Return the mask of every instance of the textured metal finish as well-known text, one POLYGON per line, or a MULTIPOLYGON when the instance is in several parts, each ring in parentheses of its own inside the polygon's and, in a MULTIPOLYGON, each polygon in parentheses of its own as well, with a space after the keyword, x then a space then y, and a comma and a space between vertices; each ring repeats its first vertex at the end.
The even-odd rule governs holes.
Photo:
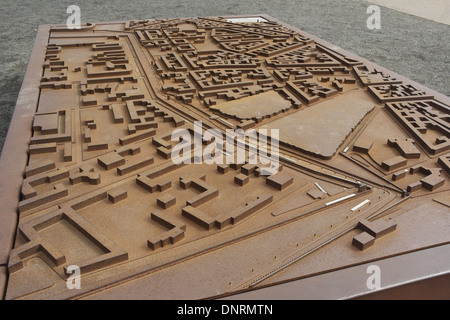
MULTIPOLYGON (((450 99, 266 15, 260 16, 185 18, 88 24, 72 31, 63 26, 41 26, 0 162, 0 196, 2 201, 0 258, 8 270, 0 269, 3 279, 8 275, 5 299, 200 299, 263 293, 263 298, 276 298, 277 292, 287 293, 309 281, 321 284, 310 296, 304 292, 297 298, 335 298, 370 297, 364 277, 351 271, 372 264, 380 265, 382 276, 405 269, 404 275, 390 278, 390 287, 418 281, 439 291, 439 281, 426 281, 450 270, 450 264, 441 261, 439 274, 431 271, 410 273, 402 258, 420 262, 423 253, 432 258, 449 244, 450 210, 450 99), (267 164, 277 151, 274 139, 262 147, 249 140, 224 139, 227 129, 256 130, 258 139, 279 130, 279 159, 273 167, 267 164), (191 163, 177 164, 173 158, 181 136, 173 137, 176 130, 183 133, 193 154, 183 154, 191 163), (74 264, 81 272, 81 288, 71 290, 67 285, 74 264), (266 154, 254 162, 249 151, 257 147, 266 154), (203 122, 202 132, 214 128, 210 136, 197 137, 199 121, 203 122), (347 283, 330 291, 334 276, 347 283), (240 152, 247 154, 243 163, 236 163, 240 152), (214 150, 211 158, 202 158, 208 150, 214 150), (220 162, 232 158, 234 163, 220 162)), ((390 290, 385 296, 393 297, 397 291, 390 290)))

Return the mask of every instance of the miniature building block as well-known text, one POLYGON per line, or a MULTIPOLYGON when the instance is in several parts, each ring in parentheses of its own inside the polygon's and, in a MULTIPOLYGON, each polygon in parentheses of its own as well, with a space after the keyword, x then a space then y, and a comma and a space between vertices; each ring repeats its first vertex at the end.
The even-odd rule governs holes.
POLYGON ((445 155, 447 156, 443 156, 438 159, 438 163, 449 175, 450 173, 450 155, 445 155))
POLYGON ((70 142, 68 142, 64 144, 64 152, 63 157, 64 155, 64 161, 67 162, 71 162, 72 160, 72 143, 70 142))
POLYGON ((421 155, 421 153, 417 148, 415 145, 415 141, 411 139, 403 139, 405 140, 397 139, 388 139, 388 145, 397 148, 403 157, 407 159, 419 159, 421 155))
POLYGON ((423 170, 425 169, 423 166, 419 165, 414 165, 416 166, 412 166, 409 170, 410 175, 411 174, 415 174, 419 172, 423 172, 421 173, 425 174, 427 173, 423 170))
POLYGON ((421 181, 417 181, 413 183, 412 183, 407 186, 407 191, 409 192, 413 192, 421 189, 422 187, 422 183, 421 181))
POLYGON ((222 229, 229 225, 233 225, 243 220, 249 216, 262 208, 273 201, 273 196, 270 194, 267 194, 260 196, 255 200, 249 202, 242 206, 240 206, 230 212, 225 213, 213 218, 201 210, 193 207, 189 205, 181 210, 184 216, 202 227, 207 230, 211 230, 215 225, 218 229, 222 229))
POLYGON ((292 177, 287 174, 281 173, 277 173, 273 175, 266 178, 266 184, 267 184, 281 191, 288 187, 289 186, 293 183, 293 177, 292 177))
POLYGON ((255 127, 256 124, 255 121, 251 120, 245 120, 247 121, 242 121, 241 123, 237 125, 237 127, 243 130, 247 130, 251 128, 255 127))
POLYGON ((196 223, 202 227, 207 230, 209 230, 214 226, 215 222, 215 220, 200 210, 191 206, 187 206, 182 209, 182 215, 196 223))
POLYGON ((92 185, 96 185, 100 184, 100 174, 96 171, 94 167, 90 165, 84 165, 79 167, 79 172, 71 174, 69 177, 69 180, 72 185, 77 184, 82 182, 86 182, 92 184, 92 185))
POLYGON ((29 177, 33 175, 37 174, 54 169, 55 169, 56 166, 54 161, 50 160, 44 160, 28 165, 25 169, 25 177, 29 177))
POLYGON ((259 210, 273 201, 273 196, 270 194, 265 194, 260 196, 259 196, 254 200, 250 201, 244 205, 238 207, 232 211, 218 216, 216 218, 215 224, 217 228, 221 229, 231 224, 233 225, 238 223, 248 217, 252 214, 259 210))
POLYGON ((162 235, 156 236, 148 240, 148 247, 152 249, 153 250, 166 246, 169 244, 174 244, 178 242, 184 238, 184 230, 183 230, 179 228, 173 228, 162 235))
POLYGON ((171 188, 172 184, 170 179, 163 179, 159 182, 158 187, 159 191, 161 191, 162 192, 171 188))
POLYGON ((107 150, 109 147, 108 143, 91 143, 87 145, 87 150, 90 151, 103 150, 107 150))
POLYGON ((137 185, 141 186, 147 190, 152 193, 158 191, 162 192, 168 189, 172 186, 171 180, 167 178, 156 181, 146 176, 139 176, 136 180, 137 185))
POLYGON ((111 109, 113 114, 114 122, 117 123, 123 123, 124 121, 124 117, 120 105, 114 104, 113 104, 111 109))
POLYGON ((377 239, 386 235, 396 230, 397 225, 394 221, 390 220, 389 221, 377 220, 373 222, 370 222, 366 220, 360 220, 357 227, 361 230, 366 232, 377 239))
POLYGON ((283 165, 279 164, 278 166, 272 166, 268 167, 258 166, 255 170, 255 176, 259 177, 262 176, 270 176, 280 172, 283 171, 283 165))
POLYGON ((49 114, 37 114, 34 119, 33 124, 33 130, 37 131, 41 131, 44 134, 57 134, 58 132, 58 115, 57 111, 49 114))
POLYGON ((154 250, 167 245, 176 243, 184 238, 184 233, 186 229, 186 225, 181 221, 176 218, 168 216, 162 212, 156 210, 151 213, 151 220, 156 222, 160 224, 169 230, 159 235, 156 235, 147 241, 148 247, 154 250))
POLYGON ((40 195, 24 200, 20 201, 18 207, 20 213, 24 212, 39 206, 62 198, 68 195, 68 189, 61 184, 55 185, 53 190, 44 194, 40 195))
POLYGON ((371 188, 366 184, 362 183, 361 182, 358 186, 358 193, 363 192, 371 188))
POLYGON ((108 198, 112 203, 116 203, 123 200, 127 198, 127 191, 122 188, 116 188, 114 189, 109 191, 108 194, 108 198))
POLYGON ((392 179, 393 181, 397 181, 402 179, 406 177, 408 171, 406 170, 402 170, 398 172, 397 172, 392 175, 392 179))
MULTIPOLYGON (((93 202, 103 200, 106 196, 106 192, 100 190, 94 192, 90 195, 84 196, 80 199, 71 201, 62 206, 57 210, 48 213, 38 219, 31 220, 24 225, 22 230, 24 237, 30 240, 27 245, 14 249, 11 253, 11 258, 8 265, 8 269, 12 273, 25 268, 21 260, 32 256, 37 252, 41 252, 45 255, 57 266, 59 266, 66 262, 66 257, 59 252, 50 244, 42 239, 42 235, 38 231, 42 228, 42 224, 49 227, 58 223, 63 220, 68 222, 81 232, 89 235, 93 242, 104 248, 104 250, 108 254, 102 254, 93 258, 87 259, 79 263, 80 272, 87 273, 128 259, 128 254, 107 238, 103 236, 97 229, 77 214, 74 208, 81 208, 86 205, 93 202)), ((69 274, 67 268, 64 267, 65 274, 69 274)))
POLYGON ((239 185, 242 186, 248 184, 249 180, 249 179, 248 175, 243 174, 239 174, 234 177, 234 182, 239 185))
POLYGON ((122 156, 115 152, 111 152, 97 158, 98 162, 98 164, 104 168, 106 170, 110 170, 117 167, 121 166, 125 164, 125 160, 122 156))
POLYGON ((230 167, 234 170, 239 170, 244 164, 239 163, 239 164, 232 163, 231 165, 230 163, 230 167))
MULTIPOLYGON (((407 102, 401 105, 395 101, 391 103, 386 103, 387 110, 408 130, 427 152, 433 155, 450 150, 450 139, 441 140, 439 137, 434 143, 425 137, 429 127, 433 126, 434 116, 425 116, 419 110, 414 108, 416 102, 407 102), (412 105, 414 109, 409 109, 412 105)), ((416 89, 411 85, 404 85, 402 86, 393 86, 394 90, 390 93, 396 95, 395 100, 401 99, 401 97, 404 93, 409 92, 414 95, 419 95, 423 98, 425 98, 425 92, 416 89)), ((429 109, 433 113, 437 114, 438 123, 445 116, 438 111, 437 110, 445 106, 433 101, 434 102, 425 102, 424 107, 429 109)), ((384 87, 374 89, 382 91, 384 87)))
POLYGON ((354 246, 362 251, 365 250, 374 245, 375 241, 375 237, 366 232, 363 232, 358 235, 354 237, 352 242, 353 246, 354 246))
POLYGON ((196 207, 209 201, 215 198, 219 195, 219 189, 205 182, 205 176, 203 175, 196 179, 192 179, 180 177, 180 186, 184 189, 190 188, 194 188, 201 192, 201 193, 186 201, 186 205, 189 206, 196 207))
POLYGON ((431 174, 433 175, 430 175, 421 180, 422 186, 424 188, 430 191, 433 191, 443 186, 445 182, 445 178, 441 177, 436 174, 431 174))
POLYGON ((257 168, 257 165, 253 164, 246 164, 241 167, 241 173, 247 175, 247 176, 253 174, 257 168))
POLYGON ((406 165, 408 160, 403 157, 399 156, 387 160, 383 161, 381 166, 384 170, 389 171, 397 169, 402 167, 406 165))
POLYGON ((65 168, 61 168, 52 171, 39 173, 40 174, 33 175, 23 180, 21 194, 22 192, 23 199, 28 199, 37 196, 37 192, 35 188, 40 185, 48 183, 51 183, 62 180, 69 177, 69 171, 65 168))
POLYGON ((162 156, 165 159, 169 159, 171 156, 171 152, 172 152, 171 150, 166 148, 162 146, 158 148, 157 147, 157 151, 158 155, 162 156))
POLYGON ((29 149, 30 154, 35 154, 50 153, 55 152, 57 151, 57 147, 56 143, 44 143, 46 144, 31 145, 29 149))
POLYGON ((367 154, 371 149, 373 145, 373 142, 371 141, 360 141, 358 140, 353 146, 353 151, 362 153, 367 154))
POLYGON ((147 157, 145 158, 140 160, 134 163, 126 163, 123 165, 117 168, 117 173, 120 175, 124 175, 129 173, 143 168, 149 165, 154 163, 154 158, 152 157, 147 157))
POLYGON ((132 145, 129 145, 115 149, 114 152, 115 152, 122 156, 129 155, 135 155, 141 152, 141 150, 140 146, 134 144, 130 144, 132 145))
POLYGON ((120 138, 119 139, 120 144, 122 145, 126 145, 145 139, 155 135, 156 131, 155 129, 150 129, 146 130, 143 130, 133 134, 120 138))
POLYGON ((161 196, 157 199, 157 203, 161 208, 166 209, 176 204, 176 197, 170 194, 166 193, 165 194, 161 196))
POLYGON ((229 172, 230 168, 228 165, 223 164, 219 164, 218 166, 217 164, 217 171, 220 173, 224 174, 228 172, 229 172))
POLYGON ((84 131, 84 142, 90 143, 91 141, 92 143, 91 129, 89 128, 85 128, 84 131))
POLYGON ((97 129, 97 125, 94 120, 90 119, 91 120, 86 120, 86 124, 88 127, 88 128, 92 130, 97 129))

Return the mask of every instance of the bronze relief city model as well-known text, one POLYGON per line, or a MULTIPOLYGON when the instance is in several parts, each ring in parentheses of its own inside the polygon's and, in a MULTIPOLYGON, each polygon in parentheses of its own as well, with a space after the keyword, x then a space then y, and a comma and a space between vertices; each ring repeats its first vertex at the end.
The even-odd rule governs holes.
POLYGON ((450 243, 450 99, 270 17, 260 16, 247 19, 229 17, 191 18, 87 24, 78 29, 47 25, 40 28, 1 161, 2 229, 0 255, 5 268, 1 269, 7 299, 98 299, 105 298, 190 299, 218 298, 308 277, 450 243), (81 288, 69 289, 67 283, 75 265, 80 270, 81 288), (242 140, 225 134, 239 129, 248 134, 242 140), (174 161, 174 149, 180 147, 184 162, 174 161), (252 144, 251 133, 256 133, 258 145, 252 144), (237 161, 238 153, 244 154, 243 161, 237 161), (206 160, 206 149, 214 150, 206 160), (262 139, 266 148, 259 148, 262 139))

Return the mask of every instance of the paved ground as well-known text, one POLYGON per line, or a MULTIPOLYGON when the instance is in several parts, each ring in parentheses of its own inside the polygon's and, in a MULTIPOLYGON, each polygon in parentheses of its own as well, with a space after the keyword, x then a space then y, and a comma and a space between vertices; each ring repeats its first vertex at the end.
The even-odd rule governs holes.
POLYGON ((450 26, 383 7, 381 11, 381 30, 369 30, 366 26, 368 2, 363 0, 245 0, 223 0, 219 1, 203 0, 111 0, 107 1, 95 0, 45 0, 37 1, 15 0, 3 0, 0 15, 1 26, 0 35, 0 150, 3 145, 37 31, 39 24, 65 24, 68 17, 66 10, 69 5, 76 4, 81 8, 82 23, 88 22, 156 18, 210 16, 265 13, 310 33, 444 94, 450 95, 449 75, 450 69, 450 26))
POLYGON ((368 2, 378 5, 393 9, 427 19, 446 24, 450 25, 450 0, 382 0, 365 0, 368 2))

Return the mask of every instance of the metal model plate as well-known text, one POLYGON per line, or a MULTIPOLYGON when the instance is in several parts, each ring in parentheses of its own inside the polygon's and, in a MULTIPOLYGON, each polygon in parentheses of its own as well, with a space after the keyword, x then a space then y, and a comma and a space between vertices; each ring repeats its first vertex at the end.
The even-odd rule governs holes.
MULTIPOLYGON (((367 294, 365 270, 357 275, 357 268, 378 263, 393 287, 450 272, 449 248, 450 236, 450 99, 442 95, 266 15, 245 17, 184 18, 87 24, 78 29, 47 25, 40 27, 0 163, 1 230, 0 235, 0 283, 6 299, 200 299, 226 297, 250 298, 266 289, 261 297, 274 298, 289 292, 290 298, 348 298, 367 294), (195 121, 202 121, 204 131, 211 128, 224 135, 228 129, 256 130, 261 138, 265 132, 279 131, 279 163, 269 168, 262 160, 219 164, 202 161, 202 150, 218 146, 219 137, 211 139, 195 136, 195 121), (172 152, 180 141, 171 139, 175 129, 186 131, 193 150, 192 164, 174 164, 172 152), (67 285, 74 264, 81 272, 81 288, 70 290, 67 285), (429 268, 419 269, 426 260, 429 268)), ((220 143, 221 150, 233 144, 235 152, 222 154, 233 158, 240 150, 249 153, 251 146, 231 138, 220 143)), ((268 140, 266 154, 272 154, 274 140, 268 140)))

